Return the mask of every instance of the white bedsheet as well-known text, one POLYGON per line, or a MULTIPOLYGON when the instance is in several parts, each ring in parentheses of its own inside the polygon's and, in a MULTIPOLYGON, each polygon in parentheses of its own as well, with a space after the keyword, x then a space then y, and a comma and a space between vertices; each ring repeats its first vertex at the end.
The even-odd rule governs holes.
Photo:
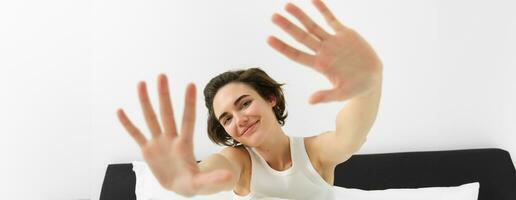
MULTIPOLYGON (((373 190, 369 191, 363 190, 346 188, 334 186, 336 196, 338 200, 477 200, 479 188, 479 182, 474 182, 454 187, 431 187, 412 189, 402 188, 382 190, 373 190)), ((133 161, 133 170, 136 175, 136 182, 135 193, 138 200, 220 200, 227 200, 232 199, 232 191, 226 191, 211 195, 200 195, 190 198, 184 197, 161 187, 153 175, 147 167, 146 163, 141 161, 133 161)), ((261 199, 259 200, 282 200, 279 198, 271 198, 261 199)))

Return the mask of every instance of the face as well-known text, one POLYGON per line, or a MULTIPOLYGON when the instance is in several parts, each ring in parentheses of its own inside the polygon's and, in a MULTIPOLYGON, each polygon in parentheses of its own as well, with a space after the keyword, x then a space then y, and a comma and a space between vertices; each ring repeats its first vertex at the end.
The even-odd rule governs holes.
POLYGON ((243 83, 229 83, 219 89, 214 98, 213 105, 215 115, 219 122, 224 128, 227 133, 234 139, 247 146, 255 147, 263 142, 274 126, 278 124, 276 118, 272 109, 275 105, 275 100, 269 101, 264 99, 251 87, 243 83))

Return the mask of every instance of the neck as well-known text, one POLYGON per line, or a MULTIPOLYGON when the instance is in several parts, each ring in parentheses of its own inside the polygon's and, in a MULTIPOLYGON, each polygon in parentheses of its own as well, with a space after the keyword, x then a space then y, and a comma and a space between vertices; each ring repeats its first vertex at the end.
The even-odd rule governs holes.
POLYGON ((276 131, 271 132, 270 137, 259 146, 255 147, 258 152, 264 159, 269 165, 271 167, 276 170, 282 171, 285 169, 289 169, 292 163, 290 148, 290 144, 288 136, 284 133, 280 126, 276 131))

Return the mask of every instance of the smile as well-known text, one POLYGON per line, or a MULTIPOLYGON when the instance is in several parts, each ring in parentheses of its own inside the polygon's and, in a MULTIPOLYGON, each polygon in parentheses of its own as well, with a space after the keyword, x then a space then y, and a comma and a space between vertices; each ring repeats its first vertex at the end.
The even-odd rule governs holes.
POLYGON ((255 130, 257 125, 259 121, 260 120, 256 121, 253 125, 249 126, 243 133, 242 136, 248 134, 249 134, 255 130))

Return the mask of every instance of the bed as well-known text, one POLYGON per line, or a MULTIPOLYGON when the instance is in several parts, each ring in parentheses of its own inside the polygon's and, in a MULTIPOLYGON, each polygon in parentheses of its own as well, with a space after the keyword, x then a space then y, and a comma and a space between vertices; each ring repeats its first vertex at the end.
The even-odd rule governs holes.
MULTIPOLYGON (((516 171, 509 153, 505 150, 496 148, 487 148, 483 149, 468 149, 433 151, 405 152, 373 154, 355 154, 347 161, 336 166, 334 185, 347 188, 353 188, 365 190, 380 190, 394 188, 407 188, 440 187, 458 186, 466 183, 479 182, 480 186, 477 200, 516 200, 516 171)), ((131 163, 108 164, 101 191, 100 200, 112 200, 117 199, 136 200, 135 191, 136 178, 131 163)))

